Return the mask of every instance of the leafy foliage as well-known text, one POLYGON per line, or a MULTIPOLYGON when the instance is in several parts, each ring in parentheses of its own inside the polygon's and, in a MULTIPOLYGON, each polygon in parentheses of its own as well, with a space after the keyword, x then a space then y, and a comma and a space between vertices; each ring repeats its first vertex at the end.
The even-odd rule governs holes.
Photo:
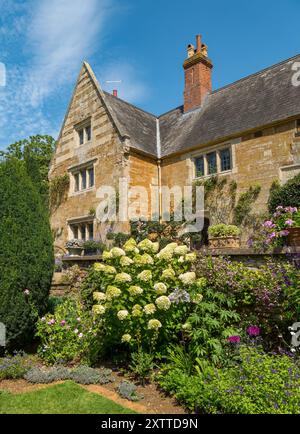
POLYGON ((290 206, 300 208, 300 173, 293 178, 287 181, 284 185, 280 186, 278 182, 274 182, 271 187, 269 196, 268 205, 270 213, 274 213, 277 207, 281 205, 285 207, 290 206))
POLYGON ((236 237, 239 236, 240 232, 239 228, 237 226, 233 225, 228 225, 224 224, 220 223, 222 224, 213 225, 208 228, 208 232, 211 237, 227 237, 232 236, 236 237))
POLYGON ((141 399, 143 397, 137 393, 137 388, 135 384, 131 382, 124 380, 118 386, 117 391, 121 397, 127 399, 131 401, 137 401, 141 399))
POLYGON ((49 185, 49 205, 52 212, 56 210, 59 206, 62 203, 66 200, 69 187, 70 183, 70 179, 68 174, 64 174, 64 175, 57 176, 51 180, 51 181, 49 185))
POLYGON ((13 379, 22 378, 25 373, 30 369, 30 362, 27 356, 22 352, 18 352, 13 355, 8 355, 0 359, 0 380, 5 379, 13 379))
POLYGON ((131 354, 131 364, 130 362, 129 368, 131 371, 141 383, 143 386, 145 383, 146 379, 148 379, 154 367, 154 359, 153 355, 145 353, 140 349, 139 351, 131 354))
POLYGON ((6 324, 8 345, 24 344, 32 334, 37 315, 45 312, 52 278, 54 263, 52 239, 47 213, 40 197, 26 171, 23 164, 15 159, 8 159, 0 163, 0 243, 1 247, 0 258, 0 322, 6 324))

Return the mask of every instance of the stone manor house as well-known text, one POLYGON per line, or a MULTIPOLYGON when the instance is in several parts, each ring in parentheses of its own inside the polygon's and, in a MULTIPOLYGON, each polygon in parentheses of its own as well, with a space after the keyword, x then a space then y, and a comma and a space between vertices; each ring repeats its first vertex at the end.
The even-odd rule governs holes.
POLYGON ((51 222, 56 238, 56 246, 63 248, 68 239, 104 239, 108 230, 127 231, 128 224, 115 223, 112 229, 110 224, 98 222, 92 210, 96 208, 99 202, 95 193, 101 185, 117 186, 120 177, 126 178, 129 185, 143 186, 150 192, 150 185, 166 186, 191 185, 195 179, 205 179, 216 174, 236 181, 238 194, 245 191, 257 181, 262 187, 254 207, 259 210, 265 210, 271 184, 276 179, 283 183, 300 171, 300 87, 295 79, 295 66, 300 60, 300 54, 217 90, 212 90, 211 74, 213 65, 199 34, 196 38, 196 46, 189 44, 187 48, 187 57, 183 64, 185 83, 183 105, 159 116, 147 112, 119 98, 116 93, 112 94, 103 91, 90 66, 84 61, 59 135, 55 154, 50 167, 50 181, 67 174, 70 181, 65 200, 52 211, 51 222))

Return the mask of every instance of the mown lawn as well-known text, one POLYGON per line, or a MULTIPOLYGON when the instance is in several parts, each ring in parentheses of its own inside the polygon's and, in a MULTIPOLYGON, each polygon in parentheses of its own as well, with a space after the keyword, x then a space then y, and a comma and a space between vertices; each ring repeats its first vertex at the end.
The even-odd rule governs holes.
POLYGON ((89 392, 72 382, 68 381, 64 383, 47 387, 47 388, 21 394, 13 394, 6 392, 0 390, 0 413, 3 414, 126 414, 134 412, 119 405, 97 394, 89 392))

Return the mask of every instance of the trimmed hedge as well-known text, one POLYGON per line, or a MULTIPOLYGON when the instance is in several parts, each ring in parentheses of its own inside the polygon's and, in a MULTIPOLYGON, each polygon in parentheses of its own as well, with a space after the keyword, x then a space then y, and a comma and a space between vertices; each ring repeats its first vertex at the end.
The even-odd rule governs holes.
POLYGON ((32 335, 34 325, 37 315, 42 313, 46 310, 53 271, 54 262, 52 238, 47 211, 38 192, 34 186, 22 162, 13 159, 9 159, 0 163, 0 289, 0 321, 6 325, 7 331, 7 343, 9 347, 16 346, 23 346, 32 335), (24 293, 25 289, 29 289, 29 296, 24 293))
POLYGON ((269 212, 274 213, 277 206, 281 205, 285 207, 287 206, 291 206, 300 208, 300 173, 293 178, 288 181, 282 186, 277 182, 274 182, 270 190, 270 194, 268 202, 269 212))

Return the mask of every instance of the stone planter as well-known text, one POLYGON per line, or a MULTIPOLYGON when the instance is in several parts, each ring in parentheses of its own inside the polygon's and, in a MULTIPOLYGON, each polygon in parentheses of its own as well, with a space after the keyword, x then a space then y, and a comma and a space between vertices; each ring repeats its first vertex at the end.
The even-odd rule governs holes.
POLYGON ((215 249, 227 249, 227 248, 231 249, 240 248, 240 238, 238 237, 233 236, 229 236, 227 237, 222 237, 210 238, 209 241, 209 247, 215 249))
POLYGON ((100 255, 101 253, 102 252, 98 249, 84 249, 84 254, 85 256, 89 256, 100 255))
POLYGON ((288 244, 290 246, 300 246, 300 227, 294 227, 289 229, 289 233, 287 238, 288 244))
POLYGON ((68 248, 69 257, 70 256, 81 256, 83 251, 83 249, 81 248, 71 247, 73 248, 68 248))

